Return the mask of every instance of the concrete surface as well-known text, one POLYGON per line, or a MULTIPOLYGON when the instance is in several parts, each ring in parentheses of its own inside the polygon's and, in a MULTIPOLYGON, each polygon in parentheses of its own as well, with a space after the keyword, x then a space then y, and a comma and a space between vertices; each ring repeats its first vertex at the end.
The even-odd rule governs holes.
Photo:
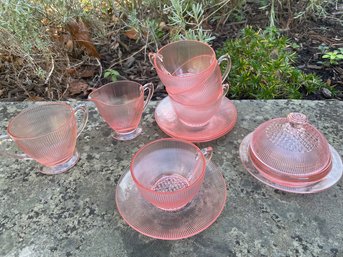
MULTIPOLYGON (((133 153, 149 141, 166 136, 158 127, 152 116, 157 102, 151 103, 143 118, 143 133, 137 139, 127 142, 120 142, 112 140, 110 128, 102 121, 92 103, 87 103, 90 108, 90 116, 88 125, 78 140, 78 148, 81 158, 77 165, 65 174, 50 176, 37 172, 39 165, 34 162, 0 158, 0 256, 143 256, 147 257, 160 256, 198 256, 338 256, 343 256, 343 181, 321 193, 309 195, 298 195, 282 192, 266 186, 246 172, 240 162, 238 151, 241 140, 259 124, 271 118, 285 116, 292 111, 300 111, 307 115, 310 121, 321 130, 328 140, 342 156, 343 152, 343 101, 279 101, 233 101, 238 110, 238 121, 235 128, 227 135, 215 141, 199 144, 203 146, 213 146, 215 152, 212 161, 222 169, 228 186, 228 196, 225 209, 213 225, 201 233, 190 238, 177 241, 164 241, 152 239, 140 234, 127 225, 116 210, 115 201, 115 187, 121 175, 126 171, 133 153)), ((5 131, 9 119, 25 107, 33 103, 0 103, 1 130, 5 131)))

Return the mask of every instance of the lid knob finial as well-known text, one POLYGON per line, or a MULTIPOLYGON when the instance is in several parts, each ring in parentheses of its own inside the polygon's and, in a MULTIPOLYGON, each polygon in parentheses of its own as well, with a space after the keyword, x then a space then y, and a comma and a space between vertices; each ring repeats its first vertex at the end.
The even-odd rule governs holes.
POLYGON ((295 126, 304 125, 308 123, 308 121, 307 116, 301 113, 295 112, 293 113, 289 113, 287 117, 288 120, 291 125, 295 126))

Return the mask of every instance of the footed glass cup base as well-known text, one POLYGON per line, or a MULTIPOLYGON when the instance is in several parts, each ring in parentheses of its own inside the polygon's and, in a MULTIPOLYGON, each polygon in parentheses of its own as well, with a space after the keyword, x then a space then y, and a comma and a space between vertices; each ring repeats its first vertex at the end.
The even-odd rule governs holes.
POLYGON ((142 133, 142 129, 143 128, 139 127, 134 130, 130 132, 125 133, 121 133, 114 131, 113 134, 113 138, 117 140, 124 141, 131 140, 135 138, 142 133))
POLYGON ((63 173, 69 170, 70 169, 78 162, 79 158, 80 157, 78 152, 76 151, 75 151, 72 157, 67 161, 61 164, 55 165, 57 166, 46 167, 46 166, 41 169, 40 172, 44 174, 51 175, 53 175, 63 173))

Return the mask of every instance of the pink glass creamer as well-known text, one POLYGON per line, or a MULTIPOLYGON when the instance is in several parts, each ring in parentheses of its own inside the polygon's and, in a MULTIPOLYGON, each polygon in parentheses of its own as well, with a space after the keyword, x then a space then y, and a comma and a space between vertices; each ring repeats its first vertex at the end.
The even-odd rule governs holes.
POLYGON ((153 94, 154 90, 153 84, 149 83, 143 86, 138 83, 131 81, 119 81, 107 84, 94 91, 89 95, 89 99, 95 103, 100 114, 105 121, 115 132, 114 137, 119 140, 129 140, 134 138, 141 133, 142 129, 138 127, 143 113, 153 94), (144 102, 144 92, 149 91, 146 99, 144 102))
POLYGON ((212 153, 212 148, 210 147, 201 150, 193 144, 186 141, 175 139, 167 138, 157 140, 143 146, 134 156, 131 162, 130 169, 132 177, 139 191, 144 199, 160 209, 169 210, 176 210, 183 207, 192 200, 199 191, 204 179, 206 167, 206 160, 210 160, 212 153))
POLYGON ((1 144, 7 141, 14 141, 18 148, 22 150, 25 154, 12 154, 5 151, 0 152, 1 155, 22 159, 32 159, 45 166, 40 172, 47 174, 58 174, 66 171, 75 165, 79 159, 79 155, 75 149, 76 145, 76 140, 82 131, 88 119, 88 111, 86 107, 81 105, 74 109, 66 103, 49 103, 47 104, 39 105, 26 109, 21 112, 10 121, 7 129, 8 135, 1 135, 0 140, 1 144), (83 116, 79 130, 77 127, 77 121, 75 117, 77 112, 81 112, 83 116))

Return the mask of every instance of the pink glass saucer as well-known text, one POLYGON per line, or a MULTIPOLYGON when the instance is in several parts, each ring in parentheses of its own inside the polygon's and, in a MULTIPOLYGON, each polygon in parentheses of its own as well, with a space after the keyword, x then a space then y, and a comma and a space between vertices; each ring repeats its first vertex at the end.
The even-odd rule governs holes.
POLYGON ((289 187, 282 185, 276 183, 272 181, 256 168, 252 162, 250 157, 249 148, 251 141, 253 132, 245 137, 241 143, 239 151, 240 157, 243 164, 248 172, 260 181, 265 184, 282 191, 294 193, 305 194, 314 193, 322 191, 332 186, 339 181, 342 175, 343 171, 343 165, 340 156, 336 150, 329 144, 329 150, 331 154, 332 160, 332 167, 328 174, 319 181, 311 183, 309 183, 306 185, 294 187, 289 187))
POLYGON ((168 135, 172 137, 182 139, 193 142, 206 142, 214 140, 226 134, 233 129, 236 123, 237 119, 237 111, 235 106, 228 98, 224 97, 220 106, 219 110, 210 120, 205 126, 201 127, 190 127, 182 123, 178 118, 173 108, 169 97, 165 97, 157 106, 155 112, 155 119, 160 129, 168 135))
POLYGON ((175 240, 190 237, 199 233, 206 229, 218 218, 224 207, 226 200, 226 185, 220 169, 210 161, 207 166, 204 182, 197 196, 191 202, 181 209, 176 211, 166 211, 158 208, 149 203, 142 198, 131 176, 130 171, 124 173, 118 183, 116 190, 116 199, 117 209, 127 224, 137 231, 149 237, 166 240, 175 240))

